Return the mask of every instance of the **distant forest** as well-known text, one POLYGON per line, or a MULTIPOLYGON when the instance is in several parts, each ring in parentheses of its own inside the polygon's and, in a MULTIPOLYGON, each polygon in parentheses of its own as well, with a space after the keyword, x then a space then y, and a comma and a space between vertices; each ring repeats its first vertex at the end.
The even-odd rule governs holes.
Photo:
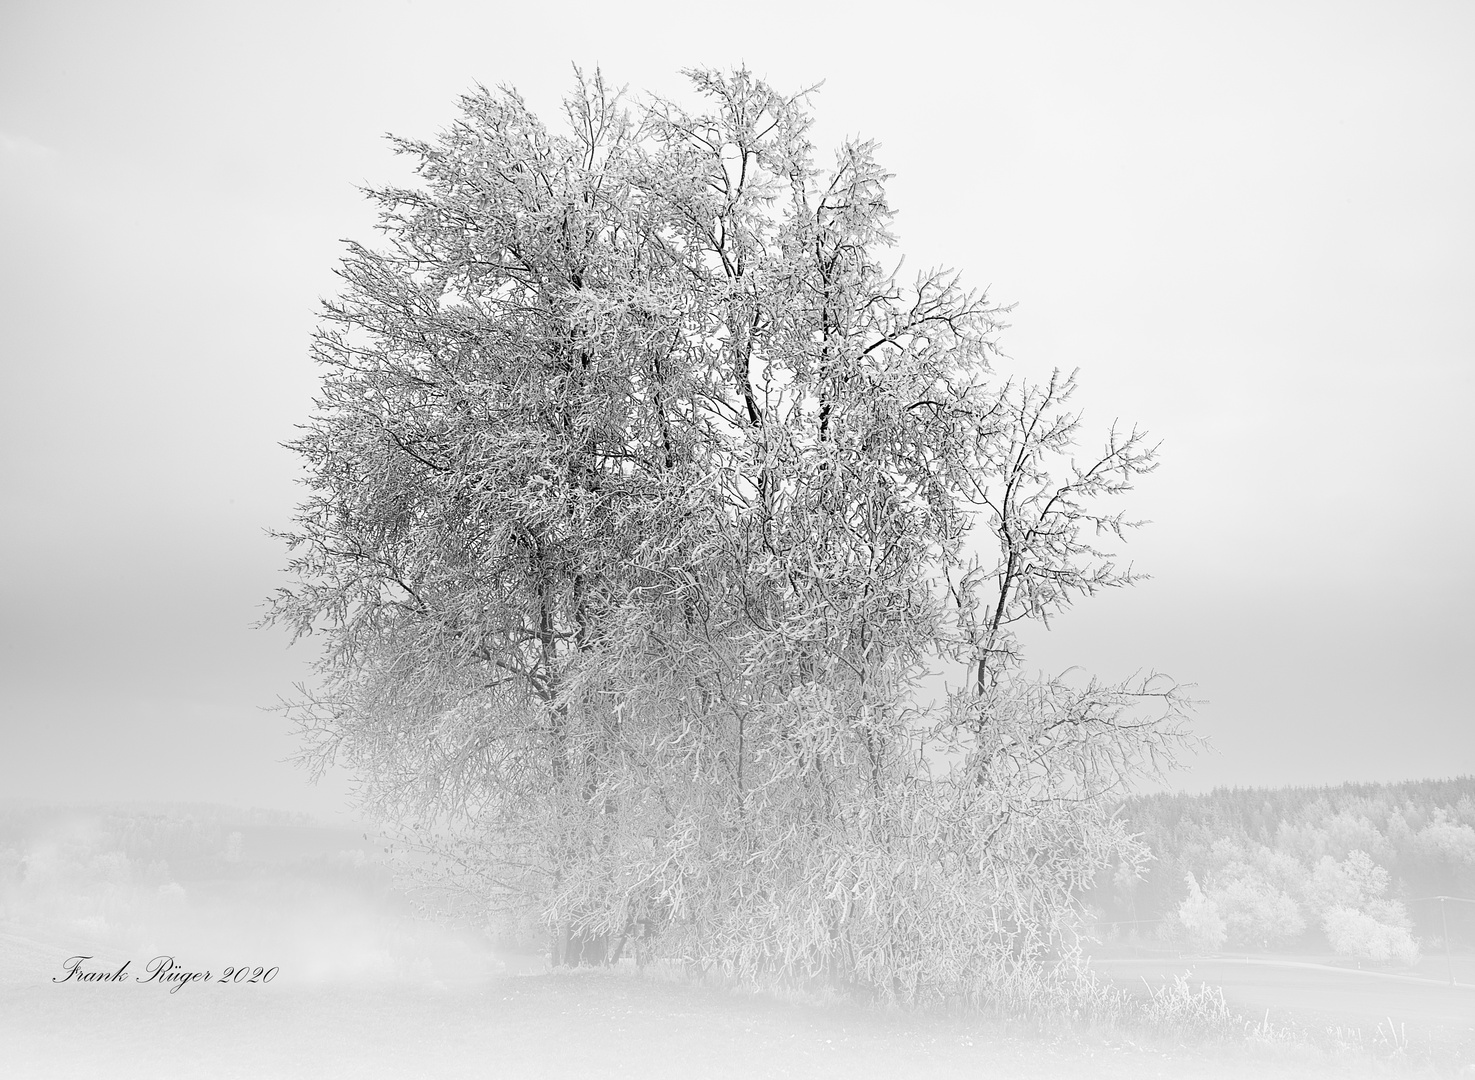
POLYGON ((1475 776, 1451 779, 1319 788, 1219 789, 1204 795, 1160 794, 1132 797, 1120 807, 1121 818, 1146 842, 1153 858, 1140 868, 1122 864, 1098 878, 1096 888, 1085 897, 1098 938, 1108 942, 1175 945, 1196 950, 1326 950, 1367 961, 1414 962, 1419 950, 1443 949, 1446 925, 1452 947, 1475 946, 1475 776))

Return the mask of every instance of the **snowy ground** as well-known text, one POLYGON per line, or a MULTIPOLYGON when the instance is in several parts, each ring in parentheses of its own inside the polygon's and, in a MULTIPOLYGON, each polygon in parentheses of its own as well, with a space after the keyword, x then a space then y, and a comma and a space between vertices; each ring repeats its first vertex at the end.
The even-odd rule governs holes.
MULTIPOLYGON (((1117 1078, 1339 1077, 1417 1075, 1356 1051, 1335 1052, 1275 1043, 1186 1047, 1169 1041, 1093 1031, 1048 1035, 991 1024, 785 1003, 620 973, 521 974, 538 968, 536 958, 497 959, 470 938, 456 945, 437 930, 415 964, 284 965, 269 983, 220 983, 222 968, 239 957, 209 955, 203 942, 177 958, 186 970, 210 969, 214 977, 178 987, 136 981, 150 959, 95 942, 83 944, 9 925, 0 935, 0 1076, 22 1080, 71 1077, 250 1078, 591 1077, 902 1077, 1117 1078), (117 982, 61 982, 63 953, 80 946, 93 954, 84 969, 105 973, 129 959, 128 978, 117 982)), ((338 949, 364 930, 324 927, 324 941, 338 949)), ((1446 1052, 1442 1060, 1454 1072, 1469 1063, 1446 1052)))
POLYGON ((57 985, 20 979, 0 988, 0 1054, 4 1076, 18 1078, 107 1077, 312 1077, 317 1080, 393 1077, 764 1077, 1132 1077, 1318 1077, 1387 1075, 1362 1056, 1335 1057, 1280 1047, 1190 1049, 1142 1044, 1090 1033, 1057 1038, 849 1009, 796 1006, 674 984, 612 975, 564 974, 541 976, 500 976, 457 983, 405 981, 296 982, 281 975, 270 985, 191 984, 174 993, 149 984, 57 985))

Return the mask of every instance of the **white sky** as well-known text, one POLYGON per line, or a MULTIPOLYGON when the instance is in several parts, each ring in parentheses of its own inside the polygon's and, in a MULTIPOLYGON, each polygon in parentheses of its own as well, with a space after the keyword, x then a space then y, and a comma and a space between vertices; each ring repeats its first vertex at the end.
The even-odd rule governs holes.
POLYGON ((313 790, 283 759, 294 749, 278 718, 259 711, 304 674, 305 650, 286 651, 282 635, 249 630, 284 558, 262 528, 286 523, 298 495, 292 458, 277 446, 308 413, 315 375, 305 355, 317 297, 333 292, 339 237, 370 238, 371 214, 354 185, 402 177, 379 135, 431 136, 453 117, 455 97, 476 83, 515 85, 549 121, 577 62, 635 90, 681 93, 680 67, 743 62, 784 89, 819 82, 820 144, 854 133, 880 140, 908 265, 950 264, 1016 310, 1003 347, 1029 373, 1080 366, 1088 422, 1137 421, 1163 439, 1164 466, 1132 496, 1132 511, 1154 520, 1128 551, 1154 581, 1075 609, 1033 655, 1052 669, 1078 661, 1108 677, 1154 667, 1199 685, 1201 728, 1217 746, 1178 778, 1184 788, 1440 776, 1475 771, 1470 685, 1475 538, 1467 413, 1475 388, 1475 4, 1460 2, 1151 4, 651 5, 73 3, 9 0, 0 13, 0 794, 60 798, 186 798, 331 811, 341 804, 341 777, 313 790))

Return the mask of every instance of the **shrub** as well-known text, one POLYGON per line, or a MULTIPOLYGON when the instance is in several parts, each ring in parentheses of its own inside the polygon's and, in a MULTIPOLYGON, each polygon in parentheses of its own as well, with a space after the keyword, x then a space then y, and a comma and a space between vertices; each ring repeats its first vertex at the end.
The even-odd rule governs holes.
POLYGON ((1378 921, 1370 914, 1346 907, 1334 907, 1324 916, 1322 926, 1328 942, 1336 953, 1342 956, 1376 962, 1394 961, 1407 965, 1415 964, 1419 958, 1419 948, 1407 928, 1378 921))

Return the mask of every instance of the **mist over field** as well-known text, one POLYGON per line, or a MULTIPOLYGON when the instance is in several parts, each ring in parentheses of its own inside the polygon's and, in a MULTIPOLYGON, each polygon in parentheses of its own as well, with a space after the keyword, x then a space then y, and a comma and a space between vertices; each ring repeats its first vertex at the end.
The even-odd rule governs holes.
MULTIPOLYGON (((394 881, 381 838, 365 839, 366 831, 309 824, 304 815, 238 811, 203 805, 47 808, 30 807, 5 814, 5 921, 53 942, 70 940, 99 950, 97 961, 113 956, 135 958, 133 966, 160 954, 173 955, 182 966, 278 966, 277 978, 287 983, 465 976, 493 963, 485 936, 457 931, 424 917, 394 881)), ((45 956, 46 978, 60 974, 55 956, 45 956)), ((34 978, 41 970, 28 963, 24 974, 34 978)))
MULTIPOLYGON (((128 804, 63 807, 10 802, 0 807, 0 1039, 17 1076, 365 1076, 976 1076, 981 1067, 1009 1076, 1332 1076, 1383 1075, 1397 1061, 1456 1072, 1475 1061, 1475 950, 1463 938, 1453 951, 1458 986, 1450 988, 1440 941, 1417 966, 1363 963, 1329 954, 1325 943, 1301 943, 1300 951, 1188 954, 1167 935, 1103 936, 1092 962, 1103 975, 1137 997, 1161 994, 1158 1024, 1113 1030, 1040 1028, 1019 1022, 867 1009, 803 995, 786 999, 689 982, 691 973, 668 967, 549 972, 545 937, 476 919, 435 917, 456 904, 414 888, 418 878, 374 829, 322 825, 306 815, 195 804, 128 804), (1220 988, 1233 1015, 1227 1043, 1191 1030, 1191 1019, 1220 988), (101 981, 127 964, 123 980, 101 981)), ((1194 856, 1165 851, 1170 868, 1194 856)))

